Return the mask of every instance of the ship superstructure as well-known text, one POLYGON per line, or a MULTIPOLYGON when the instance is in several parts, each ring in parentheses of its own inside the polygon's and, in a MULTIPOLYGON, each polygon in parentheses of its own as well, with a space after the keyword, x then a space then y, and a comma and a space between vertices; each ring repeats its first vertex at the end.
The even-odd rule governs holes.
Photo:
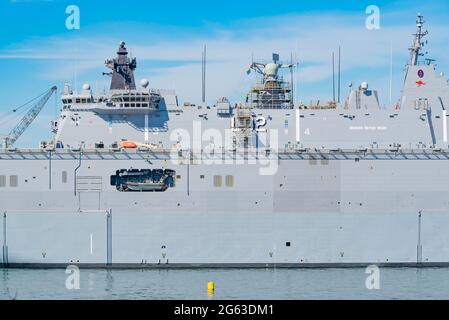
POLYGON ((365 83, 352 87, 344 103, 312 101, 309 105, 295 104, 292 84, 287 75, 297 65, 281 63, 277 54, 270 63, 253 62, 251 68, 260 78, 240 104, 221 96, 215 105, 179 103, 175 91, 150 89, 147 79, 136 85, 134 74, 138 60, 129 57, 125 43, 120 43, 116 58, 105 62, 111 70, 111 85, 108 94, 93 93, 87 83, 79 93, 66 84, 61 99, 61 114, 53 124, 53 140, 42 143, 39 149, 0 150, 0 206, 4 233, 0 240, 3 266, 43 266, 72 264, 105 267, 215 267, 238 266, 257 267, 348 266, 372 264, 403 265, 449 265, 448 233, 449 227, 449 151, 446 107, 449 103, 449 89, 444 75, 438 74, 432 61, 421 63, 422 38, 428 34, 423 29, 423 17, 418 15, 410 61, 407 66, 401 98, 395 106, 381 107, 377 91, 365 83))

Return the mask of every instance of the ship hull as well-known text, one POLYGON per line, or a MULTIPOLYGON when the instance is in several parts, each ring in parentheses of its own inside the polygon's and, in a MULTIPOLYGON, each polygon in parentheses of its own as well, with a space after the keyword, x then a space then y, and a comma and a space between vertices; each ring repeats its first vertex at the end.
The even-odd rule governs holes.
POLYGON ((125 212, 113 212, 109 219, 107 214, 54 213, 8 214, 5 220, 7 227, 7 240, 1 261, 4 267, 45 267, 75 265, 90 267, 142 268, 231 267, 253 268, 258 267, 350 267, 371 265, 408 266, 449 266, 449 252, 444 249, 448 240, 449 214, 430 214, 419 219, 415 214, 385 214, 381 213, 355 214, 333 212, 316 214, 247 214, 243 213, 233 216, 228 212, 209 214, 205 213, 173 214, 162 213, 136 214, 125 212), (108 227, 108 223, 112 223, 112 228, 108 227))
POLYGON ((352 267, 372 264, 394 266, 449 266, 449 199, 449 161, 445 159, 447 152, 437 153, 413 153, 413 161, 404 155, 375 155, 362 157, 347 154, 344 160, 333 160, 332 151, 319 161, 312 155, 296 155, 302 159, 274 160, 278 166, 273 175, 261 175, 259 164, 237 163, 204 165, 197 160, 178 162, 165 159, 139 160, 136 154, 126 154, 126 159, 111 160, 102 155, 103 160, 94 159, 95 153, 84 155, 81 162, 71 155, 61 154, 50 159, 29 160, 22 154, 24 160, 3 160, 0 175, 18 173, 18 187, 5 186, 0 193, 2 234, 0 238, 1 257, 0 264, 6 267, 61 267, 73 264, 86 267, 147 268, 236 267, 352 267), (164 192, 120 192, 111 178, 119 169, 174 169, 176 182, 164 192))

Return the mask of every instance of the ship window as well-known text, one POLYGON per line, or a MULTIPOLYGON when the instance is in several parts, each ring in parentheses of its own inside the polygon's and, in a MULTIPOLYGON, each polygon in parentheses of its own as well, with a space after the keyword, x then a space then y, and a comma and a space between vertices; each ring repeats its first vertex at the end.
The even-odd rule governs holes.
POLYGON ((18 187, 18 177, 17 175, 14 175, 10 176, 10 187, 18 187))
POLYGON ((73 103, 72 102, 72 99, 68 99, 67 102, 69 104, 73 103))
POLYGON ((67 171, 63 171, 62 174, 62 183, 67 183, 68 178, 67 171))
POLYGON ((129 103, 125 103, 125 107, 129 107, 129 103))
POLYGON ((0 187, 6 187, 6 176, 2 175, 0 175, 0 187))
POLYGON ((142 104, 138 103, 137 102, 136 107, 141 107, 141 105, 142 104))
POLYGON ((81 101, 83 103, 87 103, 87 101, 84 97, 81 101))
POLYGON ((129 100, 130 102, 129 97, 123 97, 123 101, 125 102, 129 102, 129 100))
POLYGON ((205 179, 205 176, 204 175, 200 175, 200 179, 205 179))
POLYGON ((64 105, 65 104, 67 103, 67 100, 65 99, 62 100, 64 105))
POLYGON ((226 187, 233 187, 234 185, 234 176, 230 175, 229 175, 227 176, 226 177, 226 187))
POLYGON ((218 175, 215 175, 214 178, 214 187, 221 187, 222 185, 222 176, 218 175))
POLYGON ((78 98, 76 99, 76 103, 80 103, 81 100, 78 98))

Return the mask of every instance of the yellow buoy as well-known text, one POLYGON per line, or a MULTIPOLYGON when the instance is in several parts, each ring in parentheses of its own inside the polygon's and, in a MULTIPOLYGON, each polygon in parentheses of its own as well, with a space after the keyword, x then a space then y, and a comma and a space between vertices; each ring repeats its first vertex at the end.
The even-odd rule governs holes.
POLYGON ((215 283, 213 282, 208 282, 207 286, 207 290, 209 294, 213 294, 215 290, 215 283))

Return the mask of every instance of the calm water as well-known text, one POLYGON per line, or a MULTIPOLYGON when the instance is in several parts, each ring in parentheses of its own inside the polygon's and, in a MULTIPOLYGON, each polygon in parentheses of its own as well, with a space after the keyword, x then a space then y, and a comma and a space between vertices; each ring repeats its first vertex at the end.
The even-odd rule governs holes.
POLYGON ((19 299, 211 299, 207 294, 207 281, 216 282, 216 293, 213 299, 449 299, 449 269, 422 269, 405 268, 401 269, 380 269, 380 290, 367 290, 365 284, 366 278, 365 269, 324 269, 302 270, 285 269, 269 270, 105 270, 80 270, 80 290, 67 290, 66 285, 67 275, 64 270, 0 270, 0 299, 10 299, 15 297, 19 299))

